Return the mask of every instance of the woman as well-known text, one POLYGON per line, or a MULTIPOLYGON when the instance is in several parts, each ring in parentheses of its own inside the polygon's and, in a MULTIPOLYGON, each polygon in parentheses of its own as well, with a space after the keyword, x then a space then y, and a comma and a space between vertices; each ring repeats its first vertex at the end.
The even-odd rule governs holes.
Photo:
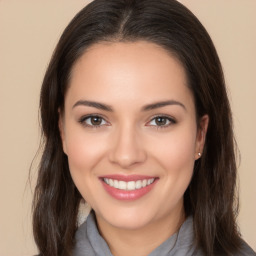
POLYGON ((34 235, 40 254, 45 256, 70 255, 123 255, 256 255, 241 239, 236 224, 237 205, 236 198, 236 170, 231 113, 226 91, 221 65, 210 37, 195 16, 175 0, 96 0, 79 12, 65 30, 57 46, 43 81, 40 103, 43 133, 45 141, 34 200, 34 235), (84 199, 93 209, 85 222, 77 229, 78 208, 84 199))

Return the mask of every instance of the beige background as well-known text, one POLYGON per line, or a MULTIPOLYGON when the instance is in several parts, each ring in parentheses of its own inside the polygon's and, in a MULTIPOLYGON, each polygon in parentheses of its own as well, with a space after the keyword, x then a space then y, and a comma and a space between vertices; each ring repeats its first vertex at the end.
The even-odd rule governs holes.
MULTIPOLYGON (((16 256, 31 255, 36 252, 31 233, 31 216, 30 212, 32 193, 29 185, 26 186, 30 164, 36 152, 39 142, 38 113, 38 103, 40 86, 46 68, 55 45, 62 31, 74 14, 88 2, 79 0, 74 1, 40 0, 36 1, 10 0, 0 0, 0 156, 0 256, 16 256)), ((241 209, 239 217, 239 222, 244 239, 256 250, 256 236, 255 232, 256 224, 256 172, 255 168, 256 122, 256 61, 256 28, 256 0, 225 0, 221 1, 199 0, 183 0, 182 2, 190 8, 199 18, 208 30, 214 41, 222 61, 230 93, 231 102, 233 109, 236 135, 241 154, 241 164, 239 170, 241 198, 241 209)), ((31 173, 36 173, 36 163, 31 173)))

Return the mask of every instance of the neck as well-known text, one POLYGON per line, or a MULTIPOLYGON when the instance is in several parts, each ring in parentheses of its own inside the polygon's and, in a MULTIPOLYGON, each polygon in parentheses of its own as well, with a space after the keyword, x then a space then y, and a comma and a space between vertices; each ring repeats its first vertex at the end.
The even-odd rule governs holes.
POLYGON ((156 248, 169 238, 171 236, 178 231, 185 219, 184 209, 180 209, 179 214, 164 216, 164 217, 141 228, 135 229, 122 229, 105 223, 104 220, 96 216, 99 231, 107 243, 110 249, 113 256, 131 256, 129 255, 145 256, 152 252, 156 248))

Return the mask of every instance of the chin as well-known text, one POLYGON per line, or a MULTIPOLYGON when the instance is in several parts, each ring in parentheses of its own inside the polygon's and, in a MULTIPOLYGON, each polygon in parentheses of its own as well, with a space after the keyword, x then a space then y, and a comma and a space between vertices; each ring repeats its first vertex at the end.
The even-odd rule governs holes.
POLYGON ((143 209, 139 207, 139 209, 136 207, 127 207, 119 209, 108 208, 104 210, 100 211, 95 211, 97 218, 97 219, 101 221, 118 229, 135 230, 143 228, 153 223, 157 218, 157 213, 155 213, 152 208, 152 211, 143 209))
POLYGON ((108 220, 112 222, 113 223, 109 223, 113 226, 119 229, 134 230, 141 229, 147 226, 152 221, 150 218, 143 216, 125 216, 125 213, 124 216, 118 216, 118 218, 108 220))

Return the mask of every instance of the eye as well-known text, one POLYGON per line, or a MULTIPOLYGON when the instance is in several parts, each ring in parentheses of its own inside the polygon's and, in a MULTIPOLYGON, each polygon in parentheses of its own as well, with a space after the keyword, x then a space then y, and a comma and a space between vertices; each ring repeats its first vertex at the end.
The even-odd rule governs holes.
POLYGON ((82 117, 79 121, 79 122, 86 126, 92 127, 96 127, 106 125, 107 123, 104 119, 103 117, 95 115, 90 115, 92 116, 88 116, 82 117))
POLYGON ((155 126, 163 128, 166 127, 170 126, 172 124, 176 123, 176 122, 173 118, 165 116, 157 116, 152 119, 151 120, 148 124, 150 126, 155 126))

